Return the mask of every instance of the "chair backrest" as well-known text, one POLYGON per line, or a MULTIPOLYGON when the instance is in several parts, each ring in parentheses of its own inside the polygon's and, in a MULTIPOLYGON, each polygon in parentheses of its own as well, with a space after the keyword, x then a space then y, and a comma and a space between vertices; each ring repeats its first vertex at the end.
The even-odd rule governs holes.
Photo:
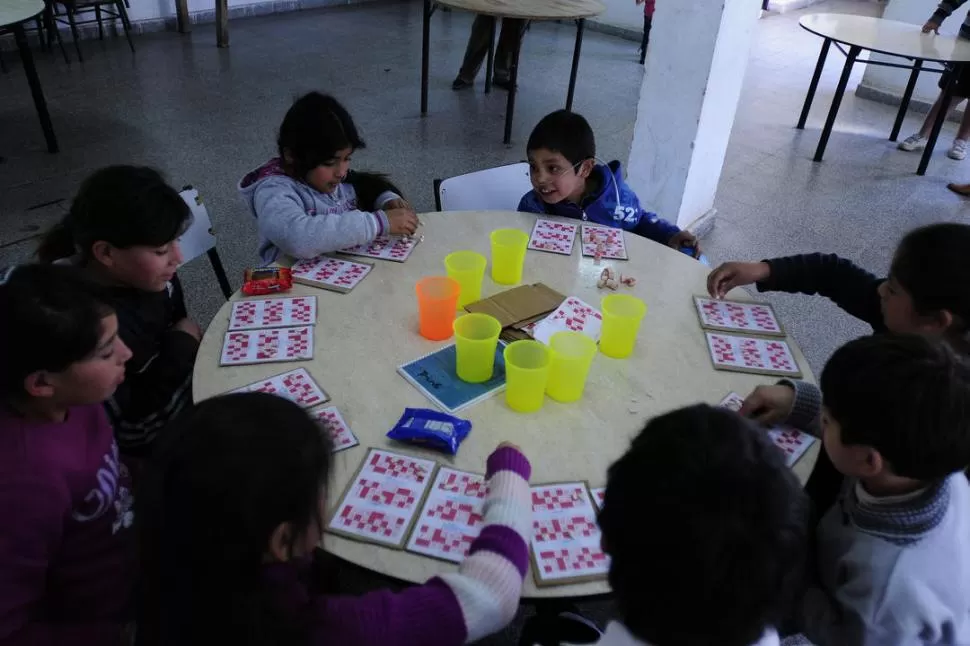
POLYGON ((528 163, 521 162, 470 173, 435 182, 435 198, 438 211, 502 210, 515 212, 523 195, 532 190, 528 163))
POLYGON ((213 233, 211 221, 206 208, 197 190, 191 187, 186 187, 179 194, 192 210, 193 222, 178 240, 183 257, 183 264, 187 263, 205 253, 216 246, 216 239, 213 233))

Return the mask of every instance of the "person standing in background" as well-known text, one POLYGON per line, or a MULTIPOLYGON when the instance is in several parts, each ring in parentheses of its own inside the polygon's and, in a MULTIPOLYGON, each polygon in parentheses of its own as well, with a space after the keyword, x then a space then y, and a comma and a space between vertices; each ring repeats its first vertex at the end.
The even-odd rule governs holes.
POLYGON ((644 64, 652 25, 652 20, 655 9, 655 0, 636 0, 637 5, 644 4, 644 21, 643 32, 640 50, 640 65, 644 64))
MULTIPOLYGON (((494 29, 496 18, 483 15, 476 15, 472 27, 461 68, 452 85, 452 89, 456 91, 472 87, 489 48, 494 29)), ((513 55, 518 39, 522 38, 526 23, 524 19, 502 19, 501 31, 495 54, 492 84, 508 91, 511 84, 510 75, 513 55)))

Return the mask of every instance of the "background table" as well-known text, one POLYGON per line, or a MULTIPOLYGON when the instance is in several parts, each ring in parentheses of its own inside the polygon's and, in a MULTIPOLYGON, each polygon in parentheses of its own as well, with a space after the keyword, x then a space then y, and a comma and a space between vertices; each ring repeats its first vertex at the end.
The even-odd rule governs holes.
POLYGON ((8 27, 13 33, 18 48, 32 96, 46 141, 49 152, 56 153, 59 149, 33 58, 25 34, 23 23, 34 18, 44 12, 45 6, 43 0, 0 0, 0 31, 8 27))
MULTIPOLYGON (((854 64, 859 61, 872 65, 910 69, 911 72, 890 137, 891 142, 896 140, 920 72, 924 62, 951 63, 970 63, 970 40, 934 34, 923 34, 919 25, 865 16, 834 14, 814 14, 800 18, 799 23, 802 28, 823 38, 821 50, 797 126, 803 130, 830 46, 833 42, 847 56, 813 161, 821 162, 854 64), (872 60, 856 61, 862 50, 913 60, 912 66, 872 60), (841 45, 850 46, 847 52, 841 45)), ((949 108, 956 74, 944 88, 944 101, 935 121, 916 174, 924 175, 949 108)), ((938 73, 943 70, 929 70, 938 73)))
MULTIPOLYGON (((229 16, 228 7, 228 0, 215 0, 216 41, 217 47, 224 48, 229 46, 229 41, 228 20, 229 16)), ((192 28, 188 5, 188 0, 175 0, 177 26, 179 33, 190 33, 192 28)))
MULTIPOLYGON (((604 261, 600 267, 580 255, 578 241, 571 257, 536 251, 527 252, 523 282, 542 282, 566 295, 574 295, 597 307, 606 291, 597 290, 596 283, 603 266, 613 266, 640 281, 634 288, 622 290, 644 299, 649 306, 633 356, 622 361, 596 355, 582 401, 562 405, 547 398, 541 412, 522 415, 508 409, 502 393, 458 413, 473 422, 473 430, 454 458, 408 445, 395 444, 383 437, 407 407, 435 407, 396 371, 396 367, 447 344, 427 341, 418 335, 414 285, 420 277, 444 273, 443 257, 453 250, 470 249, 489 255, 489 231, 504 226, 530 231, 536 216, 508 211, 422 214, 424 241, 418 245, 406 263, 376 261, 375 269, 348 295, 296 285, 292 293, 317 295, 318 310, 313 361, 221 368, 218 364, 231 306, 225 305, 207 329, 194 370, 194 395, 197 401, 297 367, 305 367, 329 394, 362 445, 336 454, 330 501, 334 505, 371 445, 431 458, 455 468, 483 473, 487 456, 502 439, 519 443, 533 464, 532 483, 587 480, 592 487, 605 485, 607 467, 628 449, 629 441, 653 415, 698 402, 718 403, 730 390, 743 394, 774 378, 713 370, 691 295, 704 293, 708 268, 683 254, 636 235, 626 234, 630 261, 604 261)), ((348 561, 398 579, 420 583, 455 566, 408 552, 379 547, 328 534, 323 541, 327 550, 348 561)), ((609 592, 605 581, 537 589, 529 573, 523 594, 528 597, 581 597, 609 592)), ((820 443, 816 441, 794 469, 804 483, 814 464, 820 443)), ((813 377, 800 350, 788 339, 806 379, 813 377)), ((483 297, 508 289, 485 277, 483 297)), ((731 297, 749 299, 746 292, 735 289, 731 297)))
MULTIPOLYGON (((428 110, 428 81, 430 50, 430 26, 431 18, 438 5, 498 18, 522 19, 527 21, 538 20, 576 20, 577 30, 566 102, 566 109, 571 111, 586 18, 602 13, 606 7, 600 0, 425 0, 424 11, 422 54, 421 115, 426 115, 428 110)), ((510 88, 508 92, 504 135, 503 142, 508 145, 511 141, 511 131, 517 87, 517 78, 521 45, 523 34, 519 34, 515 44, 510 72, 510 88)), ((494 51, 495 27, 493 22, 486 68, 485 92, 490 92, 494 51)))

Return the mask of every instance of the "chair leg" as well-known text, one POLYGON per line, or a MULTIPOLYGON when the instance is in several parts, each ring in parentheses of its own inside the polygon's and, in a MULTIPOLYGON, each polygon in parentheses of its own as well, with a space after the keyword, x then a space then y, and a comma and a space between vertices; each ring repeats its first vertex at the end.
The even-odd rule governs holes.
POLYGON ((0 50, 0 72, 5 73, 7 73, 7 68, 4 60, 2 54, 2 50, 0 50))
POLYGON ((42 15, 38 14, 34 19, 38 37, 39 46, 42 51, 51 51, 44 34, 44 28, 42 20, 42 15))
POLYGON ((232 295, 233 291, 230 285, 220 258, 215 248, 208 250, 207 255, 221 289, 227 301, 232 295))
POLYGON ((83 55, 80 46, 80 39, 75 18, 74 7, 66 7, 66 12, 72 33, 77 54, 80 62, 83 62, 83 55))
POLYGON ((104 39, 103 18, 102 20, 101 4, 95 4, 95 12, 99 35, 99 40, 103 41, 104 39))
POLYGON ((57 21, 54 17, 53 10, 53 6, 48 6, 49 16, 49 22, 48 31, 50 32, 48 37, 56 40, 66 64, 70 64, 69 56, 64 45, 61 33, 57 21))
POLYGON ((122 0, 116 0, 115 4, 117 11, 122 23, 126 38, 132 53, 134 54, 135 50, 130 31, 131 31, 131 24, 127 12, 125 4, 122 0))

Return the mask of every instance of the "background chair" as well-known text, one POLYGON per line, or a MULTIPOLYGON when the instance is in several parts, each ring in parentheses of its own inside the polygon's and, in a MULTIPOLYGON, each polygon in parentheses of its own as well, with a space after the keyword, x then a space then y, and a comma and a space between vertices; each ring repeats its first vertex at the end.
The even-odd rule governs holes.
POLYGON ((435 204, 438 211, 502 210, 507 211, 515 211, 523 195, 532 190, 528 163, 521 162, 470 173, 442 180, 434 179, 435 204))
POLYGON ((197 190, 190 186, 186 186, 179 194, 192 210, 193 222, 178 240, 183 257, 183 265, 206 253, 221 289, 227 299, 231 297, 233 291, 230 285, 220 258, 216 249, 216 240, 211 222, 206 208, 197 190))
MULTIPOLYGON (((104 40, 104 17, 114 20, 120 20, 130 48, 133 54, 135 50, 130 32, 131 25, 126 8, 128 3, 124 0, 50 0, 64 7, 68 25, 71 29, 79 61, 84 61, 80 46, 80 38, 78 26, 96 23, 98 27, 99 39, 104 40), (94 12, 95 19, 78 21, 76 17, 81 16, 94 12)), ((60 13, 55 11, 54 18, 58 23, 66 24, 60 13)))

